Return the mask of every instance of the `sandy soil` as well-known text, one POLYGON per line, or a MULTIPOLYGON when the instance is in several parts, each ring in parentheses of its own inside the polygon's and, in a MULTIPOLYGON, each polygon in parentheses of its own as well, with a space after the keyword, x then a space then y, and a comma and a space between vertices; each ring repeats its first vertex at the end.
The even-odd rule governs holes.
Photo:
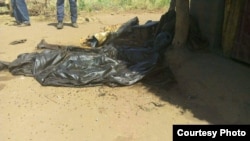
MULTIPOLYGON (((140 83, 126 87, 112 87, 102 86, 82 88, 50 87, 41 86, 36 80, 31 77, 19 76, 13 76, 7 71, 0 71, 0 141, 48 141, 168 141, 172 140, 172 124, 243 124, 250 123, 250 71, 249 67, 231 60, 223 58, 214 54, 202 52, 185 55, 186 56, 174 70, 176 77, 177 83, 167 86, 157 86, 140 83)), ((0 15, 0 60, 5 61, 13 61, 19 54, 32 52, 36 51, 36 46, 43 38, 49 43, 67 45, 80 45, 79 39, 93 33, 100 31, 100 28, 105 26, 124 22, 138 15, 141 25, 148 20, 159 20, 163 12, 107 13, 100 12, 89 14, 83 13, 79 15, 79 29, 66 26, 61 31, 55 28, 56 19, 46 20, 40 17, 31 17, 31 27, 19 27, 13 26, 14 19, 6 15, 0 15), (20 39, 28 39, 25 43, 14 45, 8 43, 20 39), (89 21, 85 20, 87 17, 89 21)), ((65 22, 70 22, 67 18, 65 22)))

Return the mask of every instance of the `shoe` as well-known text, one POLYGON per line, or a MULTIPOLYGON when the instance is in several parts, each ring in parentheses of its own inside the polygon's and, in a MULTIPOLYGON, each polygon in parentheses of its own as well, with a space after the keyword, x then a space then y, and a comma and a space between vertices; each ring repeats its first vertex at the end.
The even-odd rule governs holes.
POLYGON ((78 28, 78 24, 74 22, 72 23, 72 27, 77 28, 78 28))
POLYGON ((30 26, 31 25, 29 21, 26 21, 22 22, 17 22, 18 26, 22 27, 26 26, 30 26))
POLYGON ((20 21, 16 21, 16 25, 21 25, 21 22, 20 21))
POLYGON ((62 29, 63 27, 63 22, 58 22, 57 27, 57 29, 62 29))

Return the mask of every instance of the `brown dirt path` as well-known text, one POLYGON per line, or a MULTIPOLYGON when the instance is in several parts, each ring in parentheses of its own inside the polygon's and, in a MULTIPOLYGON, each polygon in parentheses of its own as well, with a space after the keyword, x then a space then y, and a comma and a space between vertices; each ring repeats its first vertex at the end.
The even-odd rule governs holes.
MULTIPOLYGON (((168 141, 172 140, 172 124, 202 124, 225 123, 250 123, 250 110, 249 68, 217 56, 209 54, 199 54, 189 58, 185 63, 176 70, 177 77, 179 84, 169 88, 150 86, 140 83, 132 86, 111 88, 103 86, 83 88, 45 87, 41 86, 36 80, 30 77, 20 76, 12 76, 8 71, 0 71, 0 141, 79 141, 164 141, 168 141), (229 70, 230 73, 224 73, 229 70)), ((31 17, 32 26, 28 27, 20 27, 12 26, 14 19, 6 15, 0 15, 0 60, 7 61, 13 61, 19 54, 36 51, 35 47, 39 43, 41 39, 45 39, 48 43, 67 45, 79 45, 79 39, 88 35, 99 31, 102 26, 114 24, 122 23, 136 16, 138 16, 142 24, 148 20, 159 20, 162 12, 140 13, 115 13, 113 14, 100 12, 92 14, 81 14, 79 20, 79 28, 77 29, 65 25, 63 30, 57 30, 54 26, 56 21, 52 19, 45 21, 37 17, 31 17), (26 43, 15 45, 9 45, 10 42, 20 39, 27 39, 26 43), (84 21, 85 18, 90 18, 89 22, 84 21)))

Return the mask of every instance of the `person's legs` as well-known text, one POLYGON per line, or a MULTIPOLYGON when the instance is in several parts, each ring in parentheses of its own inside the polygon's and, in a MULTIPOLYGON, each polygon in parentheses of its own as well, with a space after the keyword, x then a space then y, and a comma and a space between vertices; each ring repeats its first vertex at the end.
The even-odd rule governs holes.
POLYGON ((71 17, 71 21, 73 24, 77 22, 77 0, 69 0, 70 7, 71 17))
POLYGON ((64 12, 64 0, 57 0, 56 7, 57 5, 57 21, 58 19, 57 29, 62 29, 63 27, 64 12))
POLYGON ((29 24, 30 18, 29 20, 29 15, 27 7, 25 0, 15 0, 16 5, 15 3, 15 5, 17 9, 16 8, 17 12, 17 16, 21 16, 20 17, 22 24, 24 22, 28 22, 29 24))
POLYGON ((63 22, 64 16, 64 0, 57 0, 57 4, 56 2, 57 8, 57 18, 58 22, 63 22))
POLYGON ((20 16, 21 18, 19 11, 18 13, 16 2, 18 0, 11 0, 13 11, 14 16, 16 20, 16 21, 18 24, 21 23, 22 18, 21 20, 20 16))

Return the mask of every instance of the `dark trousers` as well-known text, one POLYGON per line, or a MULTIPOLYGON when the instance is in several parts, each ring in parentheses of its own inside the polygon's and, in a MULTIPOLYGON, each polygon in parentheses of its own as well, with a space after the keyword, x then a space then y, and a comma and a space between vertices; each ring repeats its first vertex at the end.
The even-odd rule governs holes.
POLYGON ((27 7, 25 0, 11 0, 12 5, 13 9, 14 16, 16 20, 16 21, 21 23, 26 21, 30 21, 29 16, 28 10, 27 7))
MULTIPOLYGON (((77 0, 69 0, 70 8, 71 18, 71 22, 74 23, 77 21, 77 0)), ((57 0, 57 18, 58 22, 63 22, 64 16, 64 0, 57 0)))

